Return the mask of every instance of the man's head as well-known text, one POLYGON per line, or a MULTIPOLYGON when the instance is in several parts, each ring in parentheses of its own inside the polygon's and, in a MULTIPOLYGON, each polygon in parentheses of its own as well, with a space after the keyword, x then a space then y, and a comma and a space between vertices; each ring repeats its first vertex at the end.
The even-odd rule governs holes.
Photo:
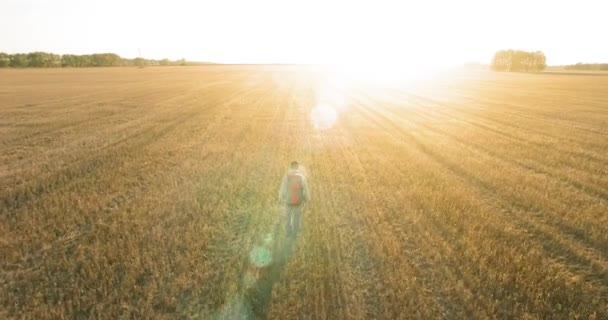
POLYGON ((290 167, 291 169, 295 170, 299 168, 299 164, 297 160, 296 162, 295 160, 291 162, 290 167))

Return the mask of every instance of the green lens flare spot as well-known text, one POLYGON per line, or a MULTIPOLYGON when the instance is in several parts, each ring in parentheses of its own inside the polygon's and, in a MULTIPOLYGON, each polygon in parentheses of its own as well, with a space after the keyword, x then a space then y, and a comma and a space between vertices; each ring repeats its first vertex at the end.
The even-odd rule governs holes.
POLYGON ((255 266, 259 268, 265 267, 271 264, 272 260, 272 256, 270 251, 266 248, 261 246, 256 246, 251 250, 249 254, 250 262, 255 266))

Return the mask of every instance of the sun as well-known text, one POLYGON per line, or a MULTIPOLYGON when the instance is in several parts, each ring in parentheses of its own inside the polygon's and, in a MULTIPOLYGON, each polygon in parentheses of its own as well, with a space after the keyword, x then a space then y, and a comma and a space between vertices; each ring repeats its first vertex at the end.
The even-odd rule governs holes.
POLYGON ((377 86, 399 86, 425 83, 434 78, 443 68, 420 64, 421 65, 411 65, 395 62, 394 63, 377 61, 376 62, 347 64, 343 63, 326 65, 324 67, 327 72, 334 79, 338 79, 339 82, 350 85, 377 86))
MULTIPOLYGON (((405 42, 401 42, 391 38, 379 37, 379 39, 371 39, 362 37, 357 44, 349 43, 347 36, 346 40, 341 40, 341 45, 326 53, 322 64, 330 73, 348 80, 363 84, 387 85, 412 83, 418 81, 424 81, 437 71, 447 66, 441 63, 435 55, 425 52, 429 50, 433 51, 432 45, 422 48, 412 48, 405 42)), ((302 55, 308 55, 305 51, 302 55)))

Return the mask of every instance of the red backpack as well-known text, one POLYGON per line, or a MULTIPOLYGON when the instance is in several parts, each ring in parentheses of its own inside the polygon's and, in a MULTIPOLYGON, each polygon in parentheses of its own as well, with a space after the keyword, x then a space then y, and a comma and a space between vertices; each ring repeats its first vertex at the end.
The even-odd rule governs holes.
POLYGON ((288 194, 289 192, 288 204, 293 206, 300 205, 303 200, 303 180, 302 182, 303 177, 300 174, 294 173, 292 174, 288 174, 287 178, 288 194))

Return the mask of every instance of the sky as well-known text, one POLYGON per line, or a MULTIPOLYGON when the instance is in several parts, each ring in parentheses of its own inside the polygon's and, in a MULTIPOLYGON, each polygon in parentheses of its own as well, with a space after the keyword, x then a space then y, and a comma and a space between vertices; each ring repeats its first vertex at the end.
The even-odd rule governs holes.
POLYGON ((0 51, 11 53, 39 51, 76 54, 113 52, 127 58, 137 57, 140 50, 143 57, 154 59, 168 58, 233 63, 307 63, 346 64, 459 65, 465 62, 489 63, 495 51, 503 49, 540 50, 544 52, 550 65, 571 64, 579 62, 608 62, 607 19, 608 0, 553 1, 537 0, 414 0, 390 1, 380 0, 356 1, 307 0, 303 1, 275 0, 167 0, 0 0, 0 51))

